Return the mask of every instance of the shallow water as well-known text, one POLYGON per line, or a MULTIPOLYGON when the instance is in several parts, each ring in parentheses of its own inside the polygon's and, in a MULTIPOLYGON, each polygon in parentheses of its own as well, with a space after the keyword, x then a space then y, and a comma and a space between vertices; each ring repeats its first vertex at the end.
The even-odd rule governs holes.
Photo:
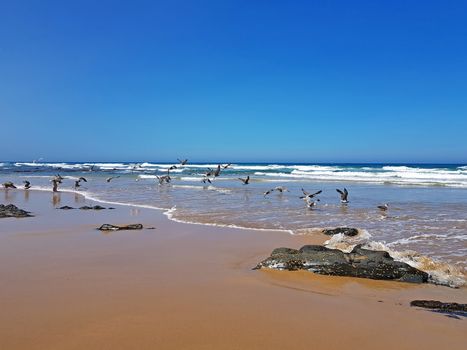
MULTIPOLYGON (((365 234, 351 240, 344 237, 335 237, 328 245, 345 249, 359 243, 389 251, 403 260, 417 264, 431 271, 442 269, 442 274, 456 275, 458 285, 460 275, 465 275, 467 264, 467 167, 463 165, 337 165, 235 164, 225 170, 208 185, 200 182, 208 168, 215 168, 217 164, 204 164, 188 165, 171 171, 171 184, 158 185, 156 175, 166 174, 169 164, 144 163, 140 164, 118 163, 87 164, 83 163, 14 163, 2 162, 0 166, 0 182, 11 181, 19 184, 27 178, 34 188, 51 189, 50 178, 58 172, 65 177, 60 189, 73 189, 75 179, 83 175, 89 180, 77 190, 93 198, 106 201, 148 206, 170 210, 169 215, 172 219, 191 222, 252 228, 289 230, 295 234, 311 234, 314 228, 349 226, 361 228, 365 234), (322 190, 316 207, 310 211, 300 197, 302 188, 310 192, 322 190), (336 187, 349 189, 349 204, 341 204, 336 187), (262 193, 277 186, 285 186, 290 191, 282 193, 274 192, 265 197, 262 193), (251 176, 250 185, 244 185, 237 178, 251 176), (376 206, 385 203, 389 204, 388 212, 381 212, 376 206), (108 183, 104 179, 112 175, 121 176, 108 183)), ((4 200, 8 201, 8 191, 4 192, 4 200)))

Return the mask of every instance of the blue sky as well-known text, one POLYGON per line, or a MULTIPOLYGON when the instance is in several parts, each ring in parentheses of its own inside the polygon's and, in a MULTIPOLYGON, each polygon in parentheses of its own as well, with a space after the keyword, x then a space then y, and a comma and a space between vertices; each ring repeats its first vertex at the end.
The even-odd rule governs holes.
POLYGON ((0 1, 0 112, 2 149, 0 160, 30 160, 42 157, 47 161, 171 161, 180 156, 196 161, 337 162, 467 162, 467 1, 180 1, 0 1))

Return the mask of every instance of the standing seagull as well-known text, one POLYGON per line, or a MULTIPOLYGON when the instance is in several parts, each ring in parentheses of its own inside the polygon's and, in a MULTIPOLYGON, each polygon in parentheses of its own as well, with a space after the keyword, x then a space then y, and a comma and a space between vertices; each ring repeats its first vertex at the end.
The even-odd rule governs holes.
POLYGON ((377 206, 377 208, 384 212, 388 210, 389 205, 386 203, 385 204, 377 206))
POLYGON ((26 180, 22 182, 25 184, 24 187, 26 189, 30 189, 31 187, 30 182, 26 180))
POLYGON ((61 180, 60 180, 56 178, 52 179, 51 181, 53 184, 53 192, 58 192, 58 184, 61 183, 61 180))
POLYGON ((247 176, 245 179, 241 178, 237 178, 243 182, 243 185, 248 185, 250 180, 250 176, 247 176))
POLYGON ((348 200, 348 192, 346 188, 344 188, 342 192, 340 189, 336 189, 337 192, 340 193, 341 199, 341 203, 346 203, 350 202, 348 200))

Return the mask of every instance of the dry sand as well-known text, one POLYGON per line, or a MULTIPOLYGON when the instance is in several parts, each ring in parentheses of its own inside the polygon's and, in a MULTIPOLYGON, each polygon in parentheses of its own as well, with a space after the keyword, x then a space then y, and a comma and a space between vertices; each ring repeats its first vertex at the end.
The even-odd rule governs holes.
POLYGON ((459 320, 436 313, 409 307, 409 301, 415 299, 432 299, 467 303, 467 290, 430 285, 419 285, 338 277, 318 276, 308 272, 266 271, 251 271, 252 267, 278 246, 299 247, 304 244, 322 242, 324 237, 294 236, 281 232, 244 230, 170 222, 160 211, 122 206, 103 211, 55 210, 54 205, 80 206, 97 204, 74 194, 12 190, 0 192, 0 203, 12 203, 35 214, 34 218, 16 219, 0 219, 0 349, 285 349, 335 349, 339 347, 365 349, 437 349, 444 347, 464 350, 467 343, 467 324, 465 319, 459 320), (154 230, 122 231, 105 234, 94 229, 104 223, 118 224, 141 223, 146 226, 156 226, 154 230))

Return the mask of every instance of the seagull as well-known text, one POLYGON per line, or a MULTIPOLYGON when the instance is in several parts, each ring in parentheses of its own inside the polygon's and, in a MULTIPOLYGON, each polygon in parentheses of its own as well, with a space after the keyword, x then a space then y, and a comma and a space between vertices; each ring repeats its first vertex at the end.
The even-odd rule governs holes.
POLYGON ((385 204, 377 206, 377 208, 381 210, 382 211, 387 211, 389 206, 386 202, 385 204))
POLYGON ((77 189, 80 187, 80 180, 76 180, 75 183, 74 188, 77 189))
POLYGON ((187 164, 188 160, 189 159, 185 159, 183 160, 177 159, 179 162, 181 166, 183 166, 187 164))
POLYGON ((218 165, 218 166, 214 173, 214 177, 218 177, 220 175, 221 171, 221 165, 218 165))
POLYGON ((164 176, 160 176, 160 177, 156 175, 157 179, 158 179, 159 185, 161 185, 165 183, 170 183, 171 179, 170 176, 166 175, 164 176))
POLYGON ((299 197, 299 198, 304 199, 308 198, 310 199, 316 196, 321 193, 322 193, 322 190, 320 190, 312 194, 306 191, 303 188, 301 189, 304 195, 304 196, 299 197))
POLYGON ((7 182, 6 182, 2 184, 5 189, 12 188, 16 189, 17 187, 12 183, 14 182, 9 182, 11 181, 7 182))
POLYGON ((247 185, 249 184, 250 176, 247 176, 245 179, 241 178, 237 178, 243 182, 243 185, 247 185))
POLYGON ((281 186, 277 187, 276 187, 265 192, 264 193, 263 195, 266 196, 274 191, 277 191, 281 193, 285 192, 289 192, 290 191, 286 188, 281 186))
POLYGON ((207 183, 211 184, 212 183, 210 179, 208 177, 204 177, 202 180, 203 183, 209 182, 207 183))
POLYGON ((65 177, 63 177, 59 174, 57 174, 54 179, 58 181, 59 181, 60 184, 64 178, 65 177))
POLYGON ((318 201, 321 201, 318 199, 316 199, 316 202, 311 199, 311 197, 303 197, 303 199, 305 202, 308 208, 311 209, 316 206, 318 201))
POLYGON ((26 189, 32 188, 31 187, 30 182, 26 180, 22 182, 25 184, 24 187, 26 189))
POLYGON ((80 177, 78 181, 82 181, 87 182, 87 179, 83 177, 80 177))
POLYGON ((222 165, 222 168, 225 169, 231 166, 231 163, 229 163, 225 165, 222 165))
POLYGON ((175 169, 177 169, 177 166, 175 165, 173 165, 168 168, 169 171, 175 169))
POLYGON ((110 177, 105 180, 109 183, 112 179, 118 178, 121 176, 112 176, 114 177, 110 177))
POLYGON ((342 192, 340 189, 336 189, 337 192, 340 193, 341 199, 341 203, 346 203, 350 202, 348 200, 348 192, 346 188, 344 188, 342 192))
POLYGON ((53 184, 53 192, 57 192, 58 190, 58 184, 61 183, 61 180, 60 180, 56 178, 52 179, 51 181, 53 184))

